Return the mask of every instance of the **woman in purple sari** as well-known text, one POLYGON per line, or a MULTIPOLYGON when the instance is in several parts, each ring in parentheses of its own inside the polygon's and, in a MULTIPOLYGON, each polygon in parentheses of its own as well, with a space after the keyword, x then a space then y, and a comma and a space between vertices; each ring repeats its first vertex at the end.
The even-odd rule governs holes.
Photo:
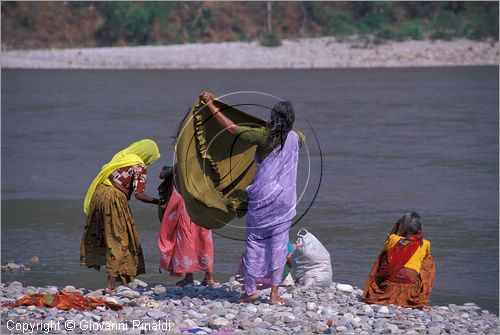
POLYGON ((213 116, 227 131, 238 136, 239 140, 257 145, 255 160, 258 168, 252 184, 247 187, 248 199, 248 205, 246 235, 246 248, 243 258, 243 269, 245 293, 237 302, 245 302, 257 299, 256 279, 264 277, 271 278, 272 287, 270 303, 283 303, 283 299, 279 297, 278 289, 282 280, 282 276, 288 253, 287 246, 291 224, 296 212, 296 182, 298 159, 298 151, 305 141, 304 135, 293 127, 295 117, 293 108, 289 102, 281 101, 273 106, 267 126, 248 127, 235 125, 231 120, 221 113, 212 102, 214 96, 207 92, 203 92, 200 96, 210 110, 213 116))

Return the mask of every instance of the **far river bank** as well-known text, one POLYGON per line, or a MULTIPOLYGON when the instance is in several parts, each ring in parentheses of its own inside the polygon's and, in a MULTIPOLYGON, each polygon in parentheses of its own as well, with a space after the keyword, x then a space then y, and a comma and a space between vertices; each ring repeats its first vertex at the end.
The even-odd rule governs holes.
POLYGON ((483 65, 499 65, 499 48, 498 41, 475 41, 460 39, 449 41, 413 40, 380 44, 368 44, 358 40, 338 42, 334 37, 323 37, 292 40, 284 40, 279 47, 265 47, 256 42, 236 42, 155 46, 84 48, 80 49, 24 50, 2 51, 1 56, 1 68, 52 69, 303 69, 326 68, 365 68, 398 67, 460 66, 483 65))

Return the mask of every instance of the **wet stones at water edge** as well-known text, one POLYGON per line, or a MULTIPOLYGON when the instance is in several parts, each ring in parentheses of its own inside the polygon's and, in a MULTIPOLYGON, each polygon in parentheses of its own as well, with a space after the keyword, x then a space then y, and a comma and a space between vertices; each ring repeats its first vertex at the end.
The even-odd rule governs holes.
POLYGON ((1 266, 1 271, 4 272, 21 272, 30 271, 32 265, 39 263, 39 257, 35 255, 35 256, 31 257, 29 261, 29 266, 22 263, 17 263, 13 261, 9 261, 5 263, 1 266))
POLYGON ((269 305, 269 291, 261 290, 261 298, 253 303, 235 303, 242 291, 242 285, 234 280, 211 287, 197 285, 181 288, 173 285, 149 284, 142 281, 137 281, 127 286, 119 286, 113 295, 102 295, 102 290, 91 291, 71 286, 60 288, 53 286, 42 287, 24 286, 19 282, 1 283, 1 304, 14 302, 27 293, 54 293, 59 290, 80 292, 91 297, 108 299, 123 306, 122 310, 114 311, 101 307, 91 311, 64 311, 53 308, 41 308, 33 306, 25 306, 10 308, 2 307, 2 324, 0 333, 13 333, 12 325, 32 322, 60 324, 58 329, 52 328, 50 333, 148 333, 169 332, 173 333, 194 332, 202 334, 216 331, 237 332, 242 334, 293 333, 410 334, 496 334, 499 326, 499 317, 472 303, 461 305, 434 306, 427 310, 403 308, 393 305, 385 306, 365 304, 360 300, 361 290, 355 286, 334 283, 328 288, 286 287, 281 293, 285 300, 285 305, 269 305), (75 324, 75 329, 70 332, 64 328, 64 324, 75 324))
POLYGON ((4 272, 24 272, 29 271, 32 269, 26 265, 21 263, 19 264, 18 264, 14 262, 10 261, 5 264, 1 266, 1 271, 4 272))

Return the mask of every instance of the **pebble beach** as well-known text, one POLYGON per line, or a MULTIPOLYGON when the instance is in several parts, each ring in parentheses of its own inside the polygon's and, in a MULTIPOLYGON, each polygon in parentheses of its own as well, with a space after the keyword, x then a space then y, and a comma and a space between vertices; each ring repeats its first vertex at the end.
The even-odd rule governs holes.
POLYGON ((91 311, 65 311, 54 308, 41 308, 33 306, 2 307, 2 322, 0 333, 25 333, 84 334, 93 333, 124 334, 173 333, 266 334, 312 333, 325 334, 339 333, 354 334, 498 334, 499 320, 497 316, 471 302, 460 305, 433 306, 423 310, 397 307, 393 305, 385 306, 366 304, 360 300, 362 289, 346 284, 332 282, 331 286, 320 288, 293 286, 280 288, 280 293, 285 299, 284 305, 269 305, 269 289, 260 291, 260 299, 251 303, 235 303, 242 290, 241 283, 232 278, 227 282, 210 286, 193 285, 182 288, 170 285, 152 285, 136 279, 127 286, 119 286, 114 294, 103 296, 101 290, 92 291, 71 286, 60 288, 53 286, 42 287, 24 286, 19 282, 1 283, 1 304, 11 303, 25 294, 42 293, 56 293, 60 291, 77 291, 95 298, 103 298, 122 305, 123 309, 114 311, 101 307, 91 311))
POLYGON ((389 42, 381 44, 370 44, 358 39, 340 42, 333 37, 282 40, 282 45, 277 47, 265 47, 256 42, 240 42, 184 44, 160 46, 115 47, 51 50, 21 50, 1 51, 1 68, 53 69, 294 69, 400 67, 499 65, 499 48, 498 41, 474 41, 463 39, 448 41, 412 40, 400 42, 389 42))

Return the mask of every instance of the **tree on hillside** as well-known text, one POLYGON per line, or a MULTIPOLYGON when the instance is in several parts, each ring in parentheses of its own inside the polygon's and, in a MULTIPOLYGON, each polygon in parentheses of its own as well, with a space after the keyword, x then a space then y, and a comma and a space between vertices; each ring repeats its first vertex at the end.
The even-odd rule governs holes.
POLYGON ((272 47, 279 46, 281 45, 281 41, 278 35, 273 31, 272 24, 272 3, 271 1, 267 1, 266 6, 267 4, 267 32, 265 36, 261 39, 261 45, 266 46, 272 47))

